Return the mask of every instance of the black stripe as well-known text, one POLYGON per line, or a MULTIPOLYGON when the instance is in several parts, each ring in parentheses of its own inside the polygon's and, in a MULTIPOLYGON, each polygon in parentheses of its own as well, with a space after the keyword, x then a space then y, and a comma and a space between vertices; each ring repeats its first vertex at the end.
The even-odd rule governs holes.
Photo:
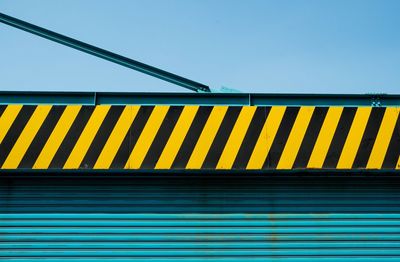
POLYGON ((323 168, 336 168, 338 162, 343 148, 348 134, 352 124, 357 108, 351 107, 344 108, 337 127, 335 132, 326 157, 324 161, 323 168))
POLYGON ((202 166, 202 168, 215 169, 228 139, 236 122, 241 110, 243 107, 232 106, 228 108, 228 109, 214 139, 209 150, 202 166))
POLYGON ((2 166, 8 155, 15 144, 21 133, 34 112, 36 108, 36 106, 23 106, 19 113, 18 114, 0 145, 0 166, 2 166))
POLYGON ((140 168, 145 168, 152 169, 154 168, 168 140, 174 128, 183 109, 183 106, 174 106, 169 108, 168 112, 153 141, 145 158, 140 168))
POLYGON ((126 135, 119 149, 118 150, 116 155, 111 164, 111 168, 124 168, 129 158, 131 152, 146 124, 153 110, 154 106, 141 106, 137 114, 126 135))
POLYGON ((57 151, 48 168, 63 168, 63 167, 75 145, 81 134, 88 121, 94 110, 94 106, 83 106, 80 110, 74 121, 57 151))
POLYGON ((1 117, 7 106, 5 105, 0 105, 0 117, 1 117))
POLYGON ((267 157, 263 165, 263 169, 273 169, 277 167, 278 163, 291 131, 300 108, 298 107, 287 107, 284 114, 281 122, 267 157))
POLYGON ((328 107, 316 107, 314 111, 311 119, 300 147, 295 161, 293 165, 294 168, 306 168, 310 157, 322 126, 328 110, 328 107))
POLYGON ((28 149, 26 153, 19 164, 19 168, 32 168, 35 162, 52 132, 63 112, 64 112, 65 106, 53 106, 50 111, 42 125, 39 129, 28 149))
POLYGON ((208 119, 213 107, 209 106, 201 106, 198 110, 190 128, 189 129, 186 135, 174 161, 171 167, 175 169, 181 168, 185 168, 188 162, 196 144, 208 119))
POLYGON ((352 168, 365 168, 367 164, 370 155, 375 141, 385 112, 385 108, 373 108, 370 115, 359 147, 352 168))
POLYGON ((93 140, 87 152, 80 165, 81 168, 93 168, 93 167, 103 148, 115 126, 121 114, 125 107, 123 106, 112 106, 108 112, 105 118, 93 140))
MULTIPOLYGON (((388 169, 395 169, 399 158, 400 152, 400 114, 397 119, 397 120, 394 131, 391 138, 385 157, 383 164, 383 168, 388 169)), ((399 168, 400 168, 400 167, 396 167, 399 168)))
POLYGON ((270 111, 271 107, 257 107, 256 111, 252 119, 245 136, 239 150, 236 158, 233 165, 233 169, 245 169, 247 165, 261 132, 267 117, 270 111))

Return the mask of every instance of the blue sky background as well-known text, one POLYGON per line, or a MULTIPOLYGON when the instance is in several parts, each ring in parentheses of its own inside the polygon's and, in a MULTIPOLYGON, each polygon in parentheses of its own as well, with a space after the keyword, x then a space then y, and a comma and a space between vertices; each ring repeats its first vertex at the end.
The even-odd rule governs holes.
MULTIPOLYGON (((214 89, 224 86, 246 92, 279 93, 400 93, 400 0, 379 0, 374 1, 364 0, 290 0, 269 1, 239 0, 141 0, 71 0, 65 1, 43 0, 1 0, 0 12, 13 16, 89 43, 209 85, 214 89)), ((0 24, 0 90, 70 91, 115 91, 192 92, 185 89, 63 46, 13 28, 0 24)))

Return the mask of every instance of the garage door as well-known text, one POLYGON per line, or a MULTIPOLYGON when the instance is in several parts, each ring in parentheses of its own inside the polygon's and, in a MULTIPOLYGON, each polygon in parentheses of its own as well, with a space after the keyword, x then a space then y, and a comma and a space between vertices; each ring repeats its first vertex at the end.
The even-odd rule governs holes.
POLYGON ((75 178, 9 178, 1 178, 0 205, 0 260, 5 261, 77 261, 81 262, 92 261, 240 261, 354 261, 400 261, 400 185, 398 180, 367 177, 358 178, 342 177, 295 177, 267 178, 222 176, 218 178, 180 177, 101 178, 97 177, 75 178))

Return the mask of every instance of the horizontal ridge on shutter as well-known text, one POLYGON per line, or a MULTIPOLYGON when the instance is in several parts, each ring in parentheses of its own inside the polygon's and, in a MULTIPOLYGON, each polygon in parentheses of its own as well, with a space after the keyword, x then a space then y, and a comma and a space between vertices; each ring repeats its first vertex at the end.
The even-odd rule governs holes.
POLYGON ((380 262, 389 257, 400 261, 400 180, 386 177, 292 177, 267 176, 248 179, 241 177, 226 178, 219 176, 211 178, 187 177, 162 177, 158 178, 131 176, 111 179, 104 177, 96 179, 89 177, 70 178, 44 177, 9 179, 0 179, 0 261, 62 261, 66 262, 97 261, 157 261, 161 262, 184 261, 255 261, 300 261, 373 261, 380 262))

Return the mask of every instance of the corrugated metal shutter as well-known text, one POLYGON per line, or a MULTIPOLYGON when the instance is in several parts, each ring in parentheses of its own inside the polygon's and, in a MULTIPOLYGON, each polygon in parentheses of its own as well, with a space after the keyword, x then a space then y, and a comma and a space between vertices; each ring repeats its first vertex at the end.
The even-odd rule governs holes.
POLYGON ((92 178, 1 178, 0 217, 0 260, 5 261, 86 261, 286 261, 362 261, 400 261, 400 183, 393 179, 387 181, 377 178, 313 178, 309 177, 293 178, 256 178, 252 177, 196 178, 171 177, 167 178, 92 178))

